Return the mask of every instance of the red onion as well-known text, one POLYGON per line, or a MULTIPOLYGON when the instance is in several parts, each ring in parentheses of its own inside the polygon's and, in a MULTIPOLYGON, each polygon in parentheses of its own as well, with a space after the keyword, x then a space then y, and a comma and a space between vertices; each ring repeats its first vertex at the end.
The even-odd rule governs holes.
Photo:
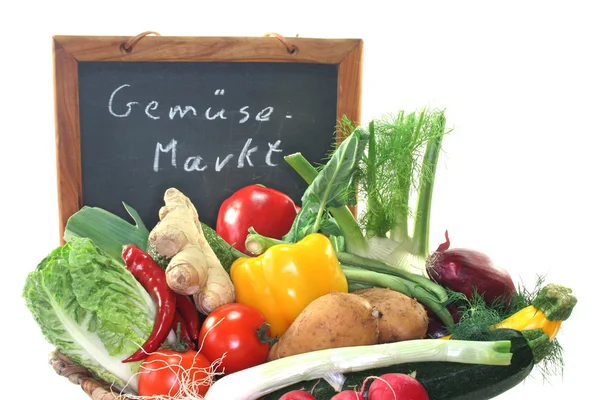
POLYGON ((436 251, 428 258, 426 269, 429 277, 437 283, 451 290, 462 293, 471 299, 475 288, 488 305, 489 304, 508 305, 515 291, 515 285, 509 273, 504 269, 495 265, 489 257, 481 252, 474 250, 462 248, 449 248, 450 244, 447 231, 446 232, 446 242, 440 245, 436 251))
MULTIPOLYGON (((446 326, 436 315, 432 310, 425 306, 427 312, 427 316, 429 321, 428 326, 425 337, 428 338, 439 338, 450 334, 446 326)), ((451 314, 455 324, 459 324, 462 314, 461 310, 455 305, 451 304, 447 307, 451 314)))

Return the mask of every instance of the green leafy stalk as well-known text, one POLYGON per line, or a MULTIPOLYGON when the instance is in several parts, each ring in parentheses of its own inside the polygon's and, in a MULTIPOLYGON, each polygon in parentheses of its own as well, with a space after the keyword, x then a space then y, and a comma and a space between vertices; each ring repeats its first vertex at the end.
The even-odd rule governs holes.
MULTIPOLYGON (((369 138, 368 153, 366 159, 366 165, 376 165, 376 157, 378 150, 378 146, 375 133, 375 121, 371 121, 369 124, 369 138)), ((376 210, 381 208, 381 201, 379 196, 376 192, 367 193, 366 199, 367 209, 367 214, 373 212, 370 210, 376 210)), ((378 179, 376 168, 370 168, 365 170, 366 181, 371 182, 376 182, 378 179)), ((368 229, 370 228, 367 225, 367 234, 371 236, 378 233, 368 229)), ((408 230, 405 224, 406 231, 406 235, 408 235, 408 230)))
POLYGON ((309 184, 302 198, 302 207, 289 232, 285 235, 284 240, 291 242, 296 242, 308 234, 316 232, 321 228, 321 222, 327 211, 340 216, 340 220, 336 219, 337 224, 344 235, 358 235, 362 238, 362 233, 359 226, 354 220, 353 216, 349 210, 343 211, 353 190, 353 174, 367 144, 368 138, 368 133, 357 129, 344 140, 336 149, 327 163, 317 172, 304 158, 301 154, 288 155, 285 159, 309 184))
POLYGON ((312 201, 316 198, 327 207, 342 207, 346 205, 351 188, 350 183, 354 169, 363 153, 367 143, 368 133, 363 133, 357 129, 340 144, 327 163, 321 170, 319 174, 310 184, 308 188, 303 195, 302 202, 312 201))
MULTIPOLYGON (((349 208, 345 205, 338 207, 329 207, 328 210, 337 223, 344 237, 357 237, 363 240, 359 247, 367 248, 367 241, 363 236, 361 228, 349 208)), ((315 180, 319 173, 319 171, 300 153, 294 153, 284 157, 284 159, 309 185, 315 180)))
POLYGON ((442 146, 442 141, 445 130, 446 119, 444 114, 440 113, 435 115, 432 121, 433 128, 432 129, 435 133, 427 143, 420 174, 418 195, 413 235, 413 248, 415 254, 424 255, 428 255, 429 251, 429 244, 431 208, 433 193, 433 187, 439 154, 442 146))

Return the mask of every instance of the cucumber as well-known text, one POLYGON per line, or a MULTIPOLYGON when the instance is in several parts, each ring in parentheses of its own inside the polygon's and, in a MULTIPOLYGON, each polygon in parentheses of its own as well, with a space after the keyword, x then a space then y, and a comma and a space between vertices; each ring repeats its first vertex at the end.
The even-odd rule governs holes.
MULTIPOLYGON (((509 329, 497 329, 489 331, 489 336, 484 340, 511 340, 512 363, 507 366, 495 366, 475 364, 467 364, 447 362, 424 362, 400 364, 391 367, 379 368, 345 374, 346 379, 343 389, 360 390, 364 380, 371 376, 378 376, 388 373, 416 373, 416 379, 420 381, 428 393, 430 400, 485 400, 493 398, 509 390, 525 379, 531 371, 534 365, 534 354, 527 340, 520 331, 509 329)), ((263 400, 277 400, 286 392, 297 389, 310 390, 318 400, 328 400, 337 393, 324 379, 303 382, 289 386, 271 393, 261 398, 263 400)))
MULTIPOLYGON (((229 273, 232 264, 234 260, 240 257, 246 257, 246 255, 236 249, 224 240, 216 231, 206 224, 201 222, 201 226, 206 240, 221 263, 224 269, 229 273)), ((161 254, 148 242, 146 251, 157 263, 161 268, 166 269, 170 259, 161 254)))
POLYGON ((154 246, 149 243, 151 242, 148 241, 146 250, 147 254, 151 256, 154 261, 164 270, 166 270, 170 260, 171 259, 165 256, 164 256, 158 252, 154 246))
POLYGON ((201 223, 202 229, 205 237, 217 257, 220 261, 224 269, 229 273, 232 263, 238 258, 243 257, 247 257, 247 255, 239 251, 227 242, 212 228, 204 223, 201 223))

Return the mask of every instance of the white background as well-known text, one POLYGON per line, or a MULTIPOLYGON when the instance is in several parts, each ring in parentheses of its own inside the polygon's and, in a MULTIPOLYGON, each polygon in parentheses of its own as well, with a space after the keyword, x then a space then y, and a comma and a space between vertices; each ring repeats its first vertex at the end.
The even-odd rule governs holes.
POLYGON ((431 231, 433 248, 448 228, 454 246, 480 249, 510 271, 516 281, 531 285, 539 274, 573 289, 580 303, 557 337, 565 350, 565 375, 544 382, 537 373, 499 399, 563 399, 578 393, 588 399, 594 383, 599 353, 597 343, 597 305, 599 221, 598 169, 600 68, 598 57, 600 31, 597 12, 592 1, 413 1, 248 1, 237 4, 227 1, 88 1, 9 2, 1 10, 2 64, 0 95, 1 173, 3 222, 3 311, 2 334, 5 377, 2 398, 86 399, 77 386, 56 375, 46 361, 52 347, 46 342, 25 307, 20 293, 27 273, 58 244, 57 204, 55 174, 51 36, 57 34, 100 35, 134 35, 150 29, 165 35, 216 36, 260 36, 272 31, 288 36, 364 39, 363 121, 390 111, 419 109, 424 105, 445 108, 449 127, 455 130, 446 138, 435 188, 431 231))

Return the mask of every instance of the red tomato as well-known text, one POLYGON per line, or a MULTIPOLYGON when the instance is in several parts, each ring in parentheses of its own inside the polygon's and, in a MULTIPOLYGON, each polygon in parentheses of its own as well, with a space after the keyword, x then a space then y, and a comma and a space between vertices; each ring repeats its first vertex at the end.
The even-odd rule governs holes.
POLYGON ((195 394, 202 396, 208 391, 211 383, 210 372, 211 363, 202 353, 192 350, 188 350, 184 352, 179 352, 171 350, 160 350, 149 355, 143 362, 140 369, 139 376, 138 391, 140 396, 175 396, 179 391, 183 381, 186 389, 195 394))
POLYGON ((262 313, 253 307, 237 303, 232 303, 217 308, 207 316, 200 330, 198 342, 202 352, 212 363, 222 357, 222 362, 218 371, 228 374, 261 364, 266 361, 269 351, 270 331, 262 313))

